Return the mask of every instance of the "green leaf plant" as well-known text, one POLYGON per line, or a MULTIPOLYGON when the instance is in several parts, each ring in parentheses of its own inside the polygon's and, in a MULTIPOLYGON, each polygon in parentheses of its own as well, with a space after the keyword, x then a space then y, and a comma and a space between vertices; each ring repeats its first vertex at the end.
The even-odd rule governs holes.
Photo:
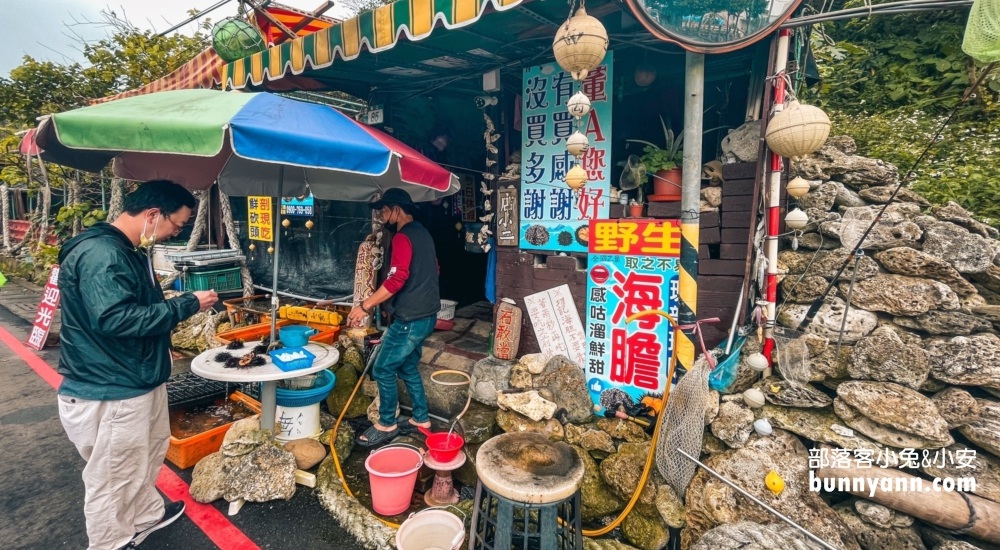
POLYGON ((662 116, 659 116, 664 135, 664 145, 660 146, 648 141, 637 139, 626 139, 626 142, 638 143, 644 145, 643 154, 640 159, 648 171, 654 173, 661 170, 670 170, 681 165, 683 158, 683 134, 675 135, 665 122, 662 116))

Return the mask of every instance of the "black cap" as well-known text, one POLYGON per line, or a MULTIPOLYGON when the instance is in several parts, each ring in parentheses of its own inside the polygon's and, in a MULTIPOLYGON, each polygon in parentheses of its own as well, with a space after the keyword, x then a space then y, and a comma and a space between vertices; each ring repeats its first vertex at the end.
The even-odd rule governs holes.
POLYGON ((385 206, 401 206, 411 208, 417 206, 412 200, 409 194, 404 190, 400 188, 390 188, 384 193, 380 199, 369 204, 371 209, 380 209, 385 206))

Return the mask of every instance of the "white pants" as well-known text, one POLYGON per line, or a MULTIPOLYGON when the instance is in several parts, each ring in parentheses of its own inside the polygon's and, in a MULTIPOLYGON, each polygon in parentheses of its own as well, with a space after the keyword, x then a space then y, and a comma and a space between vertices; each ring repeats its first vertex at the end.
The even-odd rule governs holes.
POLYGON ((92 401, 58 394, 58 405, 61 422, 69 438, 87 463, 82 475, 85 486, 85 515, 90 550, 116 550, 127 544, 136 533, 158 522, 164 514, 164 503, 155 486, 169 443, 169 419, 166 386, 162 385, 151 392, 131 399, 114 401, 92 401))

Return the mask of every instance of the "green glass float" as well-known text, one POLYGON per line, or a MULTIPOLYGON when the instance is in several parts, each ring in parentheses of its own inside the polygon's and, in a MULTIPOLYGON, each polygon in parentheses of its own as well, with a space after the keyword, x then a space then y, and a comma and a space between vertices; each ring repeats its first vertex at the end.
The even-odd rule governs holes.
POLYGON ((241 19, 233 17, 228 17, 215 24, 212 30, 213 46, 220 58, 227 62, 231 62, 251 55, 266 49, 266 44, 260 31, 253 25, 241 19))

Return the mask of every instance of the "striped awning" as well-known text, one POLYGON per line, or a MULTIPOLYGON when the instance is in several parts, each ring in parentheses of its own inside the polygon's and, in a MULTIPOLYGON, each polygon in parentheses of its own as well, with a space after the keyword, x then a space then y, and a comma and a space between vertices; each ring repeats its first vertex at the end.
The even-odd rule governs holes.
POLYGON ((273 45, 285 42, 288 38, 278 26, 272 23, 271 18, 294 32, 299 37, 311 34, 340 23, 339 19, 322 16, 315 16, 302 10, 272 3, 265 8, 254 8, 252 22, 260 29, 264 36, 267 44, 273 45), (261 13, 262 10, 267 12, 268 17, 261 13))
MULTIPOLYGON (((214 48, 209 47, 169 74, 138 88, 133 89, 111 96, 90 100, 91 105, 114 100, 168 90, 191 89, 206 89, 216 87, 223 81, 221 75, 226 63, 216 52, 214 48)), ((300 38, 323 29, 331 27, 341 22, 337 19, 321 16, 315 16, 303 11, 276 3, 272 3, 265 9, 270 16, 295 32, 300 38)), ((255 10, 254 22, 265 36, 269 43, 279 42, 285 39, 284 33, 255 10)), ((296 87, 312 89, 306 82, 296 87)))
POLYGON ((340 24, 274 47, 246 58, 232 62, 222 68, 220 77, 223 89, 240 89, 250 86, 257 86, 293 75, 299 75, 308 70, 316 70, 331 66, 337 58, 347 61, 357 58, 363 49, 373 53, 389 50, 401 41, 419 41, 428 37, 440 26, 446 29, 456 29, 475 24, 486 12, 510 10, 528 0, 397 0, 392 3, 361 14, 340 24))
POLYGON ((209 47, 186 63, 167 75, 138 88, 119 93, 119 94, 93 100, 89 103, 94 104, 161 91, 180 89, 194 89, 211 88, 220 81, 220 70, 225 66, 225 62, 217 54, 213 47, 209 47))

